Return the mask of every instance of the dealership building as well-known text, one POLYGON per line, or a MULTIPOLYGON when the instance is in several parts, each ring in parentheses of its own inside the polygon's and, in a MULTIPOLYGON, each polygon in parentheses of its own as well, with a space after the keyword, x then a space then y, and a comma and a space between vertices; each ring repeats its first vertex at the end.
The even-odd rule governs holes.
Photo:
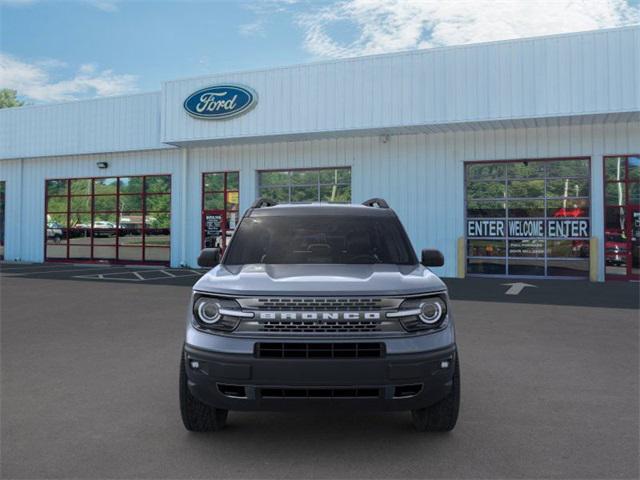
POLYGON ((2 253, 5 261, 148 264, 194 267, 202 246, 226 246, 243 211, 260 197, 286 202, 362 202, 372 197, 384 198, 400 217, 416 249, 437 248, 445 254, 445 266, 434 270, 443 276, 490 276, 638 280, 640 271, 640 26, 615 29, 395 53, 252 71, 222 73, 165 82, 157 92, 0 110, 0 188, 2 253))

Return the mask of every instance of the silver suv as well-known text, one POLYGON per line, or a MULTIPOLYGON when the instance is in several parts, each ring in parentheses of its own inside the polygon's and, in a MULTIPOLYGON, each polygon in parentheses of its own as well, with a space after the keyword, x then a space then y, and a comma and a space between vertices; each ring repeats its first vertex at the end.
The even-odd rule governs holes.
POLYGON ((203 249, 198 261, 202 267, 215 267, 194 284, 180 369, 180 402, 183 424, 190 431, 210 431, 224 428, 229 410, 285 410, 320 407, 411 411, 414 427, 421 431, 450 431, 456 424, 460 398, 460 372, 453 322, 446 286, 428 267, 444 265, 444 258, 438 250, 422 250, 419 263, 402 224, 383 199, 372 199, 361 205, 279 205, 261 198, 245 213, 222 259, 218 249, 203 249))

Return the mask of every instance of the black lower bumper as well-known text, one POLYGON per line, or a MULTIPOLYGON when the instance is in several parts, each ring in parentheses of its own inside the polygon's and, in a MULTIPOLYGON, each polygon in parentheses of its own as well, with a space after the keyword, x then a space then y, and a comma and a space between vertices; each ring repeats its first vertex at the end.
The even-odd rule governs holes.
POLYGON ((335 359, 301 359, 257 358, 252 355, 219 353, 199 349, 186 345, 185 349, 188 384, 191 393, 202 402, 221 408, 232 410, 287 410, 330 406, 338 408, 350 408, 380 410, 408 410, 426 407, 440 401, 451 391, 456 353, 455 345, 435 351, 417 353, 388 355, 381 358, 335 359))

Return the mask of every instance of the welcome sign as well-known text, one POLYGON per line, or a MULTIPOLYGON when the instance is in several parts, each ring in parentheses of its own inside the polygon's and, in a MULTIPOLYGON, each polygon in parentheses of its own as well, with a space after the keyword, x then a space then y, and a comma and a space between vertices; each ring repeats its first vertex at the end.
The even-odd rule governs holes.
POLYGON ((589 223, 589 219, 512 219, 508 220, 498 219, 475 219, 471 220, 467 220, 467 237, 472 238, 538 238, 542 237, 553 238, 589 238, 590 232, 589 223))
POLYGON ((201 89, 193 93, 185 100, 183 105, 188 114, 197 118, 214 120, 231 118, 242 114, 254 107, 257 102, 257 95, 253 90, 245 86, 228 84, 230 85, 216 85, 201 89))

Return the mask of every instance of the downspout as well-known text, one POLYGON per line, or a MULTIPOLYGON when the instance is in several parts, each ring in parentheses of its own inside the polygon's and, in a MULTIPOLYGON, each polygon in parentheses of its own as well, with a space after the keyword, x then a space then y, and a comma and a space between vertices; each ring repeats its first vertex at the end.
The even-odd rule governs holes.
POLYGON ((182 170, 181 174, 182 182, 181 188, 182 192, 181 213, 181 258, 180 267, 187 267, 187 227, 188 223, 187 214, 188 210, 187 206, 190 196, 187 189, 188 183, 187 179, 188 173, 188 148, 183 148, 182 163, 182 170))

